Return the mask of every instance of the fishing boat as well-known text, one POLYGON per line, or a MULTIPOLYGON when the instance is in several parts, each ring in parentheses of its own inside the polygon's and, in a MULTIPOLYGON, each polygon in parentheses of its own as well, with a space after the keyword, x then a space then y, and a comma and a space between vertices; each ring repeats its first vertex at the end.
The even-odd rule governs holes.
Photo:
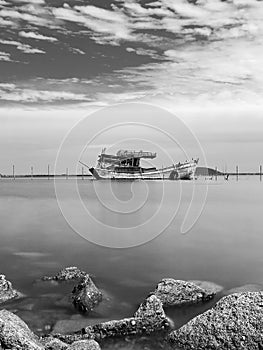
MULTIPOLYGON (((152 152, 128 150, 119 150, 115 155, 106 153, 106 148, 104 148, 98 157, 98 161, 96 167, 89 167, 89 171, 93 175, 94 179, 101 180, 178 180, 185 179, 189 180, 194 178, 196 167, 198 163, 198 159, 193 159, 190 161, 180 162, 171 165, 167 167, 163 167, 159 169, 155 167, 142 167, 140 164, 141 159, 152 159, 156 158, 157 154, 152 152)), ((84 165, 87 166, 85 163, 79 162, 84 165)))

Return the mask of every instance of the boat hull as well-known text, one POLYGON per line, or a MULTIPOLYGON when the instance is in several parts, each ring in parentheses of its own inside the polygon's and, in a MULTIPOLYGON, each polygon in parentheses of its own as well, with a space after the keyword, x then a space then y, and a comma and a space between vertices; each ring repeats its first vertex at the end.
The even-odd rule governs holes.
POLYGON ((194 160, 193 162, 189 162, 176 167, 172 166, 165 168, 147 171, 141 172, 128 173, 122 172, 118 172, 111 170, 100 168, 89 168, 89 170, 95 179, 100 180, 126 180, 130 181, 139 180, 190 180, 194 178, 194 177, 197 164, 194 160))

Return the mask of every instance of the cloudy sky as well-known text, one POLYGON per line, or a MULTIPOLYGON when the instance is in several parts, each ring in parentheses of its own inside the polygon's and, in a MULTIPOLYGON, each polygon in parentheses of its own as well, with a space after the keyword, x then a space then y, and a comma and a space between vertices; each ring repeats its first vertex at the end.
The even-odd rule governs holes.
POLYGON ((26 169, 32 160, 40 167, 53 160, 55 151, 68 129, 88 111, 120 102, 147 102, 162 106, 179 115, 196 134, 203 144, 211 165, 228 163, 231 168, 238 161, 244 169, 256 168, 261 160, 259 149, 263 147, 261 139, 263 102, 262 96, 263 84, 263 1, 249 0, 139 0, 84 0, 0 0, 0 119, 1 123, 0 138, 1 147, 7 146, 9 151, 2 160, 0 172, 7 172, 12 162, 24 162, 26 169), (240 158, 240 147, 244 148, 247 157, 240 158))

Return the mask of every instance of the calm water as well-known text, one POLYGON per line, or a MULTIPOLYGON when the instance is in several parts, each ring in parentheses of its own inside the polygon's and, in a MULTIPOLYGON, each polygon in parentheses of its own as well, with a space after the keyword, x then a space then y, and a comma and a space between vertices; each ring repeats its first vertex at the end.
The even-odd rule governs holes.
MULTIPOLYGON (((262 208, 263 186, 259 178, 243 178, 237 182, 233 179, 226 181, 205 181, 197 180, 196 185, 201 192, 208 184, 208 195, 203 213, 190 232, 184 234, 180 234, 180 226, 192 193, 192 184, 182 183, 182 196, 178 212, 174 219, 161 235, 147 243, 134 248, 112 249, 95 245, 74 232, 61 213, 56 200, 53 181, 43 180, 1 180, 0 185, 0 272, 6 275, 16 288, 25 293, 26 297, 20 301, 10 303, 4 306, 16 312, 37 332, 43 334, 45 324, 53 327, 57 320, 70 319, 79 324, 95 322, 99 319, 110 319, 130 316, 160 279, 167 277, 186 280, 191 279, 208 280, 220 284, 226 289, 249 283, 263 283, 263 274, 262 270, 263 256, 262 252, 263 238, 262 232, 263 222, 262 208), (53 274, 63 267, 72 265, 77 266, 93 275, 97 285, 107 293, 111 301, 101 306, 88 316, 81 316, 63 298, 72 288, 71 284, 59 285, 34 281, 43 275, 53 274)), ((94 182, 87 180, 83 181, 79 180, 78 184, 81 198, 96 219, 102 222, 99 232, 94 232, 96 227, 91 218, 87 225, 87 234, 107 237, 109 225, 123 228, 130 227, 132 222, 137 225, 150 218, 159 206, 163 182, 149 182, 148 187, 148 199, 133 216, 114 213, 102 204, 94 190, 94 182)), ((124 210, 132 197, 132 193, 139 196, 138 205, 145 195, 145 187, 141 182, 113 184, 112 191, 124 210)), ((197 306, 167 312, 173 318, 177 327, 194 315, 204 310, 208 306, 197 306)), ((167 182, 168 192, 162 205, 162 210, 176 209, 180 191, 178 182, 167 182)), ((76 218, 78 216, 77 205, 71 197, 75 180, 60 180, 60 188, 64 194, 62 200, 69 205, 76 218)), ((133 349, 143 349, 145 339, 138 342, 124 345, 120 342, 104 346, 104 348, 133 349)), ((109 204, 112 197, 102 183, 96 185, 103 202, 109 204)), ((157 345, 147 343, 150 349, 155 349, 157 345)), ((112 199, 112 208, 116 210, 116 205, 112 199)))

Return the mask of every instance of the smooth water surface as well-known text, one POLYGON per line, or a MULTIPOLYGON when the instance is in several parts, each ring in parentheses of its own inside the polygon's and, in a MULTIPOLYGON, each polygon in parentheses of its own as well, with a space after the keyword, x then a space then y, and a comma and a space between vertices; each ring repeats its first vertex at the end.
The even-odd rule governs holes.
MULTIPOLYGON (((17 312, 35 331, 41 334, 53 327, 57 320, 69 319, 84 323, 107 319, 115 319, 131 316, 141 301, 152 291, 159 280, 166 277, 186 280, 191 279, 214 281, 227 289, 249 283, 263 283, 262 262, 263 228, 262 202, 263 196, 263 183, 257 178, 250 177, 234 181, 197 180, 195 185, 201 189, 208 186, 208 194, 203 213, 189 233, 183 234, 179 230, 192 194, 192 183, 169 182, 165 184, 169 190, 164 202, 160 204, 163 182, 150 182, 145 185, 139 182, 129 183, 114 183, 111 188, 115 197, 109 197, 103 183, 95 183, 99 188, 95 192, 93 180, 77 180, 81 198, 96 219, 104 223, 100 227, 100 232, 93 232, 94 226, 91 218, 85 229, 93 235, 107 235, 107 225, 122 228, 138 225, 142 222, 151 218, 158 208, 178 210, 175 217, 168 227, 156 238, 142 245, 133 248, 115 249, 104 247, 91 243, 72 230, 59 209, 55 194, 53 181, 45 179, 31 180, 0 180, 0 273, 5 274, 15 287, 27 295, 24 299, 1 306, 17 312), (95 283, 108 295, 110 300, 93 311, 90 315, 82 316, 63 297, 71 291, 73 284, 56 285, 51 283, 34 282, 43 275, 54 274, 64 266, 77 266, 94 276, 95 283), (137 204, 139 209, 135 214, 114 213, 116 197, 124 210, 128 210, 127 204, 133 195, 141 197, 137 204), (105 201, 112 204, 111 210, 104 205, 105 201)), ((194 315, 201 312, 210 305, 167 311, 178 327, 194 315)), ((77 205, 71 197, 71 192, 76 180, 61 180, 60 185, 65 194, 62 200, 69 203, 75 216, 78 217, 77 205)), ((128 348, 120 344, 118 349, 128 348)), ((130 349, 142 349, 139 345, 130 349)), ((154 345, 149 349, 155 349, 154 345)))

